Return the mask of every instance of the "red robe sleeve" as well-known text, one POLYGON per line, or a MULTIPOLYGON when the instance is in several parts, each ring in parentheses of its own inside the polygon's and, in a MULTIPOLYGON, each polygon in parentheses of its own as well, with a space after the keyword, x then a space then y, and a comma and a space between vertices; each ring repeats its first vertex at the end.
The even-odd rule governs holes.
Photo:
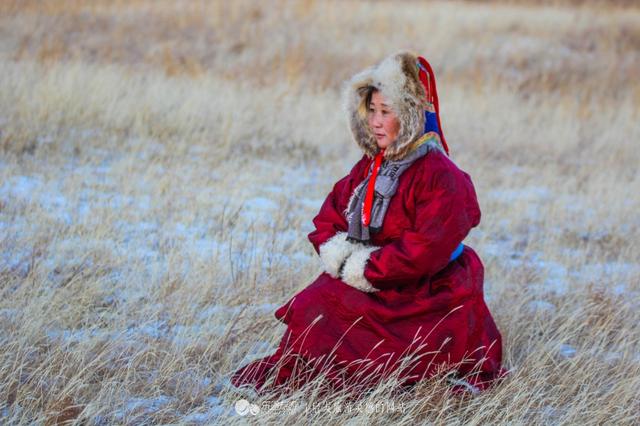
POLYGON ((316 229, 307 236, 320 256, 325 271, 335 278, 339 278, 339 272, 345 260, 357 249, 361 248, 361 245, 347 241, 348 223, 344 213, 354 188, 364 179, 364 173, 371 161, 364 155, 352 169, 349 174, 338 181, 326 198, 319 212, 313 220, 316 229))
POLYGON ((371 252, 363 270, 364 279, 376 289, 381 290, 416 282, 426 276, 434 275, 449 263, 451 254, 467 235, 471 229, 480 223, 480 211, 474 187, 468 174, 459 169, 453 162, 443 155, 438 155, 423 163, 415 191, 415 221, 411 229, 404 230, 399 238, 381 248, 371 252))
POLYGON ((344 214, 346 208, 353 189, 364 179, 364 173, 370 161, 364 154, 348 174, 334 184, 333 188, 326 198, 320 209, 318 214, 314 217, 313 222, 316 229, 307 235, 314 248, 320 254, 320 246, 339 232, 348 232, 348 223, 344 214))

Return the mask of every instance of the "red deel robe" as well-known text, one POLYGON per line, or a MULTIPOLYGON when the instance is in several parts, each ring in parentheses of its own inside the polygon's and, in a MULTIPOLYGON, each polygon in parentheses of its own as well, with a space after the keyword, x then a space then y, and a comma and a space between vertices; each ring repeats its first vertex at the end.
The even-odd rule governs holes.
MULTIPOLYGON (((350 286, 325 272, 275 312, 276 318, 289 326, 275 354, 248 364, 233 375, 232 382, 236 386, 251 385, 260 391, 277 385, 298 386, 321 373, 335 386, 369 386, 394 373, 406 386, 439 372, 454 371, 477 389, 484 389, 506 372, 501 368, 501 336, 483 298, 483 264, 474 250, 465 245, 462 254, 453 261, 449 261, 452 252, 480 220, 480 211, 473 185, 468 174, 462 171, 441 151, 432 151, 411 165, 399 178, 399 186, 389 205, 381 231, 372 235, 372 243, 380 248, 372 252, 364 268, 364 278, 379 291, 365 292, 350 286)), ((339 232, 347 232, 348 224, 344 212, 353 190, 364 178, 371 160, 364 155, 355 165, 349 174, 336 183, 313 221, 316 229, 307 236, 318 253, 322 244, 339 232)))

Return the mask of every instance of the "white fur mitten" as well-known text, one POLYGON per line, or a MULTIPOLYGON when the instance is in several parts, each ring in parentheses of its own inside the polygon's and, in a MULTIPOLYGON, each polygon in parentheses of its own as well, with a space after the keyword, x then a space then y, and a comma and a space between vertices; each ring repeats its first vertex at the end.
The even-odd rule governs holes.
POLYGON ((338 232, 338 233, 323 243, 319 248, 319 254, 324 266, 325 271, 335 278, 339 278, 339 270, 345 260, 354 250, 358 249, 361 245, 347 241, 347 232, 338 232))
POLYGON ((354 251, 347 259, 342 271, 341 278, 345 283, 355 288, 365 292, 374 292, 378 291, 364 276, 364 269, 371 253, 380 247, 371 246, 369 247, 362 247, 354 251))

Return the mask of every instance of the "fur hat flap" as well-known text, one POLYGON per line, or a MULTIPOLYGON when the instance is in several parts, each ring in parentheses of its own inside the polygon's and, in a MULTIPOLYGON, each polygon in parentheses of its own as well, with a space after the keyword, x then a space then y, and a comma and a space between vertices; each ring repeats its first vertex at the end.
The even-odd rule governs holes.
POLYGON ((400 129, 397 138, 385 151, 385 158, 389 160, 400 160, 412 149, 412 144, 424 134, 425 120, 424 110, 427 106, 425 89, 419 77, 418 56, 408 51, 402 51, 386 58, 381 62, 358 73, 345 83, 342 92, 344 105, 354 140, 369 157, 373 157, 378 151, 377 142, 368 125, 366 106, 366 96, 368 89, 372 87, 380 91, 397 116, 400 122, 400 129))

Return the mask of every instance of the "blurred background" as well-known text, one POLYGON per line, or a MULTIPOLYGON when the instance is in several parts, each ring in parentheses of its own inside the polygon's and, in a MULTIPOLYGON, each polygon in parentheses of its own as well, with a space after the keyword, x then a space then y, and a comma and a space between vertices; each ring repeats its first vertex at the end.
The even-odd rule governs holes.
MULTIPOLYGON (((639 198, 640 130, 640 4, 635 0, 403 1, 151 1, 7 0, 0 2, 0 339, 1 421, 14 424, 80 422, 108 424, 244 422, 232 409, 238 396, 223 386, 225 377, 248 360, 271 353, 285 330, 272 313, 319 274, 321 265, 307 238, 312 220, 330 189, 362 155, 350 135, 339 95, 343 80, 399 50, 408 49, 427 57, 437 75, 443 128, 453 159, 474 181, 484 216, 466 240, 485 262, 485 296, 503 336, 505 366, 515 373, 498 389, 460 404, 437 383, 427 383, 406 400, 407 411, 377 416, 379 422, 487 423, 632 424, 640 407, 640 317, 639 198)), ((334 414, 305 411, 307 422, 371 422, 367 412, 334 414)), ((296 411, 263 410, 255 420, 294 423, 304 417, 296 411)), ((297 401, 313 402, 317 396, 299 393, 297 401)), ((394 398, 383 386, 376 397, 394 398)))

